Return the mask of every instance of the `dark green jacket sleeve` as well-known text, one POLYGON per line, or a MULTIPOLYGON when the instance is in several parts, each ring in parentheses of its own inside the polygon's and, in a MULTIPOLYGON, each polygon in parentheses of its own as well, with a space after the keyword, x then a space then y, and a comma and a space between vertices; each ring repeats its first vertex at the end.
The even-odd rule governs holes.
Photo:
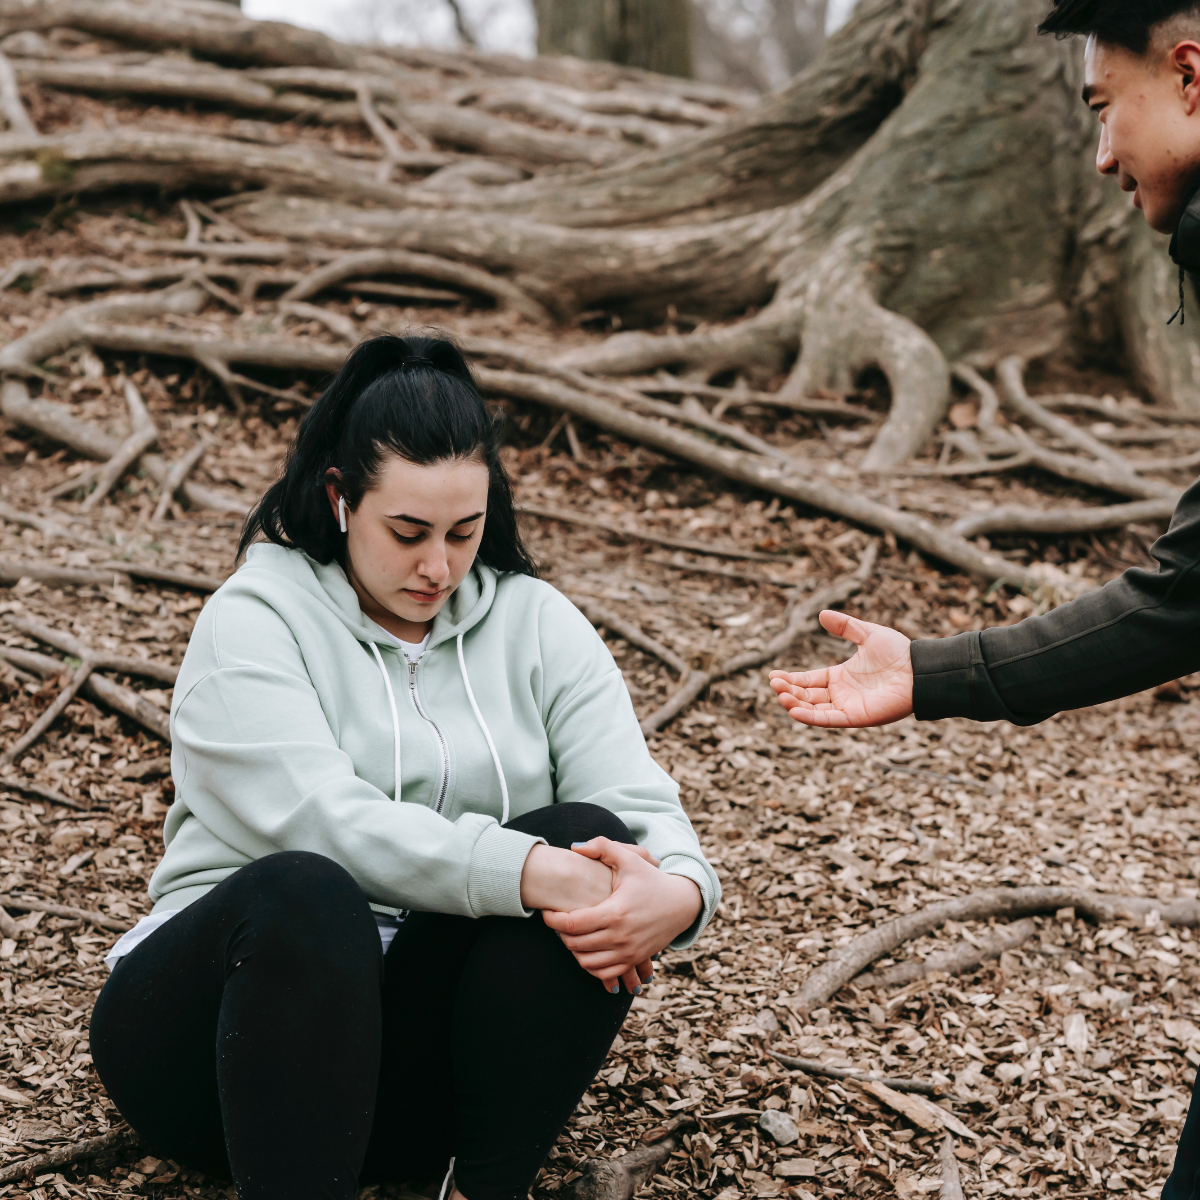
POLYGON ((1137 692, 1200 669, 1200 483, 1196 483, 1183 496, 1166 533, 1152 547, 1158 570, 1131 569, 1118 579, 1043 616, 1029 618, 1017 624, 935 640, 915 641, 912 646, 915 715, 924 721, 959 715, 981 721, 1003 720, 1030 726, 1060 711, 1088 706, 1137 692))

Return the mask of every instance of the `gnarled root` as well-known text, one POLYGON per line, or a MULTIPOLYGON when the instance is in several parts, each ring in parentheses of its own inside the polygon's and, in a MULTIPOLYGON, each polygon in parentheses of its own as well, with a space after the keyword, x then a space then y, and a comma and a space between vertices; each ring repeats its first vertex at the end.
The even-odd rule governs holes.
POLYGON ((887 377, 893 394, 889 416, 859 467, 867 471, 887 470, 916 455, 932 435, 948 406, 950 394, 949 367, 934 340, 912 321, 879 305, 871 291, 858 247, 864 239, 861 230, 851 228, 840 234, 807 274, 807 282, 799 281, 789 291, 803 296, 804 322, 800 356, 781 394, 798 399, 821 390, 852 391, 857 378, 866 368, 879 368, 887 377))

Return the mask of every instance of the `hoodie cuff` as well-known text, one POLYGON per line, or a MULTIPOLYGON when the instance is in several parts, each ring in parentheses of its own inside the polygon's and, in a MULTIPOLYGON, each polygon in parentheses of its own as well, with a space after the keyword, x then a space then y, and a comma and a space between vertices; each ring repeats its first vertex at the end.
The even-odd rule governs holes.
POLYGON ((713 881, 703 864, 691 856, 680 854, 666 856, 660 863, 659 870, 665 873, 680 875, 692 880, 699 888, 702 899, 701 911, 693 924, 670 943, 669 949, 676 950, 687 949, 697 940, 709 921, 720 899, 719 893, 714 894, 713 881))
POLYGON ((950 717, 966 717, 976 721, 987 722, 1004 719, 1019 723, 993 685, 984 656, 980 632, 973 631, 943 639, 918 640, 911 643, 911 657, 913 673, 913 704, 915 717, 923 722, 950 717))
POLYGON ((534 911, 523 907, 520 896, 521 877, 526 858, 535 844, 545 844, 545 839, 503 827, 494 822, 485 825, 472 850, 467 885, 467 901, 473 917, 495 916, 527 917, 534 911))

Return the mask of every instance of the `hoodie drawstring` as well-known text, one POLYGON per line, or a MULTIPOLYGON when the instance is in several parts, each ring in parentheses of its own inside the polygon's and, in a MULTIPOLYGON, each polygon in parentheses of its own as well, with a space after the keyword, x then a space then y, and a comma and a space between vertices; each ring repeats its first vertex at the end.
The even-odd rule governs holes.
MULTIPOLYGON (((475 698, 466 668, 463 644, 463 633, 459 632, 457 639, 457 653, 461 676, 472 710, 485 739, 499 780, 502 799, 501 825, 509 823, 510 803, 506 779, 494 741, 475 698)), ((395 801, 401 801, 401 745, 397 705, 389 675, 377 645, 371 641, 370 646, 383 679, 391 712, 394 746, 395 801)))
POLYGON ((391 682, 380 652, 376 644, 371 641, 370 646, 382 676, 388 698, 391 714, 394 744, 394 776, 395 782, 394 799, 397 803, 401 800, 402 783, 401 766, 401 742, 397 706, 391 682))
POLYGON ((457 652, 461 675, 470 704, 487 744, 499 779, 502 797, 502 812, 501 825, 508 824, 510 808, 508 789, 499 756, 488 728, 474 696, 466 668, 463 645, 464 634, 460 632, 457 637, 457 652))

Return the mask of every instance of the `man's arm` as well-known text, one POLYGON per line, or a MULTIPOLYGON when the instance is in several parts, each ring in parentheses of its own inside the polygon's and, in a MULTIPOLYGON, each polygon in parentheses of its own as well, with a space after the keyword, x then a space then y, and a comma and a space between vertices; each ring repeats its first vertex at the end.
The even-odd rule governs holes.
POLYGON ((911 643, 899 632, 830 611, 821 614, 821 624, 831 633, 854 642, 860 649, 845 664, 802 673, 772 672, 771 683, 782 704, 799 723, 827 727, 864 727, 888 724, 912 714, 925 721, 959 715, 982 721, 1005 719, 1016 724, 1032 725, 1062 710, 1083 707, 1127 695, 1200 669, 1200 482, 1184 493, 1167 533, 1152 547, 1158 570, 1130 569, 1119 579, 1047 614, 1006 627, 911 643))
POLYGON ((1151 549, 1160 566, 1157 570, 1129 569, 1118 579, 1043 616, 1029 618, 1016 625, 912 643, 913 707, 918 720, 962 716, 984 721, 1002 719, 1025 726, 1036 723, 1060 711, 1092 705, 1137 692, 1200 669, 1200 485, 1196 483, 1183 495, 1167 532, 1151 549))

